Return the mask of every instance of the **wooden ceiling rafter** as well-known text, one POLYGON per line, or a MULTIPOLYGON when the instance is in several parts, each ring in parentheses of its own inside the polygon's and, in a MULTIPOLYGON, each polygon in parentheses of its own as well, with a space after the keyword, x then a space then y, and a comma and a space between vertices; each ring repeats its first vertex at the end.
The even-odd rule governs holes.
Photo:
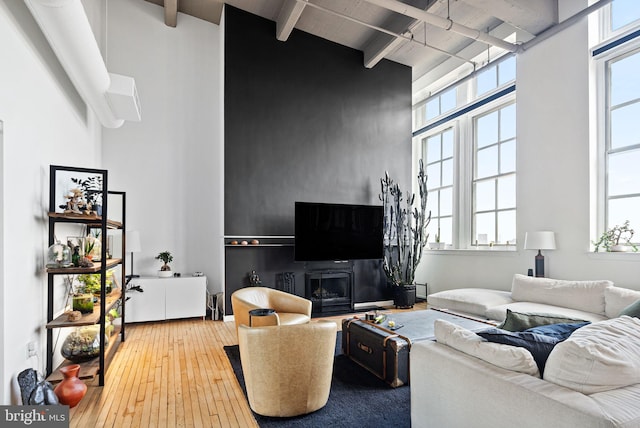
POLYGON ((146 2, 154 4, 163 8, 164 21, 165 25, 172 27, 177 27, 177 16, 178 12, 218 25, 220 24, 222 11, 223 10, 224 0, 145 0, 146 2))
POLYGON ((276 38, 281 41, 286 41, 297 23, 305 7, 305 4, 296 0, 285 0, 285 1, 281 9, 276 22, 276 38))

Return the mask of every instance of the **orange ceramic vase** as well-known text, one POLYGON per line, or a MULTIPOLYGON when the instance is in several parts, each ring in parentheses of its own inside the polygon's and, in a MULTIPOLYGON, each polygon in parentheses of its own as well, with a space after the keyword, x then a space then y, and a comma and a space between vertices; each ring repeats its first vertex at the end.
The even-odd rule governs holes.
POLYGON ((84 396, 86 394, 87 388, 86 384, 77 377, 80 367, 77 363, 60 368, 60 372, 64 375, 64 379, 55 387, 54 392, 58 398, 60 404, 69 405, 71 409, 76 406, 84 396))

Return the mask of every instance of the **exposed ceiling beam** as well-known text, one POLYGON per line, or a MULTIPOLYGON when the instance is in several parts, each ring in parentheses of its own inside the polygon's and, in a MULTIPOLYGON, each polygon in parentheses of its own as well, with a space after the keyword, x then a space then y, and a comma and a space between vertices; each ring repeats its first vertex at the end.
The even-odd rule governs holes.
POLYGON ((276 23, 276 38, 281 41, 285 41, 287 40, 301 15, 305 7, 305 2, 294 0, 285 0, 285 1, 279 13, 276 23))
MULTIPOLYGON (((367 43, 364 49, 364 64, 366 68, 372 68, 380 61, 393 51, 400 45, 406 41, 400 38, 381 33, 376 33, 367 43)), ((400 34, 410 31, 419 23, 416 19, 400 15, 394 15, 387 20, 383 27, 400 34)), ((407 4, 423 9, 427 9, 437 0, 406 0, 407 4)))
POLYGON ((557 0, 471 0, 463 0, 468 5, 486 14, 495 16, 499 19, 527 32, 535 35, 558 23, 558 17, 557 0))
MULTIPOLYGON (((176 7, 177 11, 212 23, 218 25, 220 24, 224 4, 223 0, 179 0, 176 7)), ((144 0, 150 3, 155 4, 164 8, 165 6, 165 0, 144 0)), ((177 23, 177 17, 173 20, 177 23)))
POLYGON ((406 42, 404 39, 397 37, 378 35, 372 39, 364 49, 364 66, 367 68, 372 68, 387 55, 395 50, 402 43, 406 42))
POLYGON ((178 0, 164 0, 164 7, 165 25, 172 27, 177 27, 178 0))
POLYGON ((439 16, 395 0, 366 0, 370 3, 389 10, 405 15, 441 28, 484 43, 490 45, 502 48, 510 52, 517 52, 518 46, 480 31, 465 26, 452 21, 451 19, 443 18, 439 16))

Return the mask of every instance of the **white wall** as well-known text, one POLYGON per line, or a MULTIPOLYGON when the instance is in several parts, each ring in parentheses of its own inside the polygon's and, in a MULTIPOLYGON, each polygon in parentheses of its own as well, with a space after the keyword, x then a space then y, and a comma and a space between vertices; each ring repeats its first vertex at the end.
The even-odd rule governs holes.
MULTIPOLYGON (((0 117, 4 130, 0 158, 2 167, 0 181, 3 200, 2 217, 2 247, 0 265, 0 288, 2 309, 0 313, 0 347, 2 354, 0 361, 0 404, 12 403, 11 382, 15 375, 27 367, 34 367, 44 372, 44 364, 47 282, 44 272, 44 261, 48 243, 48 208, 49 164, 95 167, 100 164, 100 127, 71 84, 23 2, 4 0, 0 2, 0 39, 2 43, 0 74, 0 117), (39 359, 27 359, 27 344, 30 340, 37 342, 39 359)), ((99 2, 91 2, 88 8, 99 7, 99 2)))
POLYGON ((4 131, 0 146, 2 210, 0 265, 0 349, 0 404, 13 403, 11 379, 24 368, 31 367, 44 371, 45 359, 47 277, 44 273, 44 259, 47 247, 48 174, 50 164, 105 168, 109 170, 110 188, 128 191, 128 228, 141 230, 143 253, 136 256, 136 273, 154 274, 160 264, 152 258, 160 251, 168 249, 175 255, 173 270, 188 273, 201 269, 210 277, 210 290, 222 290, 223 255, 219 240, 222 234, 223 98, 223 36, 218 26, 180 14, 176 29, 164 26, 162 8, 142 1, 108 0, 82 2, 101 48, 108 46, 108 54, 103 51, 109 71, 135 77, 143 108, 143 123, 126 123, 121 129, 103 130, 75 90, 23 2, 0 0, 0 38, 3 42, 2 63, 0 70, 0 118, 4 131), (27 359, 27 344, 30 340, 37 342, 39 358, 27 359))
MULTIPOLYGON (((545 270, 548 277, 567 279, 610 279, 620 286, 640 290, 640 254, 590 254, 590 224, 589 95, 589 58, 587 19, 581 22, 517 56, 517 130, 518 136, 517 169, 518 173, 517 202, 518 252, 508 253, 457 252, 453 254, 426 254, 419 270, 416 281, 429 283, 430 292, 462 287, 488 287, 509 290, 514 272, 526 274, 528 268, 533 268, 535 251, 522 249, 525 231, 551 230, 556 232, 557 250, 545 252, 545 270)), ((560 2, 561 19, 575 12, 587 2, 582 0, 570 0, 560 2)))
POLYGON ((171 270, 185 274, 200 270, 208 276, 210 290, 222 291, 223 254, 221 245, 223 204, 223 32, 219 26, 179 13, 177 28, 166 27, 162 7, 143 1, 110 0, 108 8, 107 37, 108 52, 107 63, 109 71, 135 77, 142 107, 142 121, 138 123, 129 122, 117 130, 104 129, 103 162, 109 172, 110 188, 127 192, 127 230, 140 230, 142 252, 134 254, 135 274, 155 275, 162 263, 153 257, 167 249, 174 257, 171 270))

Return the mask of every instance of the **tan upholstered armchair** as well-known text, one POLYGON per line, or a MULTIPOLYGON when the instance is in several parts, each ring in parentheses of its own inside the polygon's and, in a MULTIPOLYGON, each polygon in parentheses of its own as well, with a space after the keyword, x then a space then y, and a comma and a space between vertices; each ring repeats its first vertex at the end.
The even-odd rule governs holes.
POLYGON ((271 319, 269 324, 274 325, 288 325, 309 323, 311 316, 312 304, 310 300, 285 292, 265 287, 248 287, 237 290, 232 294, 231 299, 232 307, 236 329, 241 325, 250 325, 249 315, 249 311, 255 309, 268 308, 273 309, 277 312, 271 319))
POLYGON ((313 412, 325 406, 328 400, 331 383, 336 342, 336 324, 330 320, 299 325, 256 327, 252 328, 242 325, 238 330, 240 355, 249 404, 252 410, 261 415, 275 417, 289 417, 313 412))

